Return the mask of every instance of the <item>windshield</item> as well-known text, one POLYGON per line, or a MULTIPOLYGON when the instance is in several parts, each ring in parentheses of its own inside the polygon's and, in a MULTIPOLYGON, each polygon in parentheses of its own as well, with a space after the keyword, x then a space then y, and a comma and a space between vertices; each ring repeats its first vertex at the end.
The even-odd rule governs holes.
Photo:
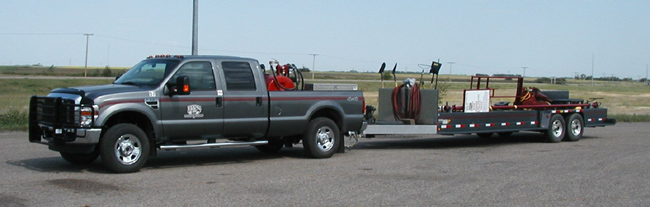
POLYGON ((134 66, 130 69, 123 75, 116 80, 113 84, 121 84, 144 85, 159 85, 164 78, 179 64, 180 60, 162 59, 148 59, 142 61, 134 66))

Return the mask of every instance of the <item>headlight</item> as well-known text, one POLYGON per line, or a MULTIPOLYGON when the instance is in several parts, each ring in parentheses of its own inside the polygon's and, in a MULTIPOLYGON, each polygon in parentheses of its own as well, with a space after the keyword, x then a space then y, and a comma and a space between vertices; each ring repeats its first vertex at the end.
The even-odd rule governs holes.
POLYGON ((80 110, 79 119, 79 123, 81 127, 90 127, 92 126, 95 119, 97 118, 98 114, 97 110, 94 110, 94 107, 88 106, 83 106, 78 110, 80 110))

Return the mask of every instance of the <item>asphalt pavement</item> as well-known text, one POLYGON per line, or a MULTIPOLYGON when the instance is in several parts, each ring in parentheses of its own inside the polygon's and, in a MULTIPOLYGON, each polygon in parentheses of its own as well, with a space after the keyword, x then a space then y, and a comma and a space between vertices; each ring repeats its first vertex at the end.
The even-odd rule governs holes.
POLYGON ((311 159, 304 155, 301 146, 284 149, 275 154, 262 153, 251 147, 163 151, 156 157, 152 157, 140 172, 127 174, 113 174, 104 169, 100 159, 84 167, 69 164, 44 145, 29 143, 26 132, 0 132, 0 206, 648 206, 650 202, 650 137, 650 123, 618 123, 618 125, 601 128, 587 128, 582 140, 576 142, 544 143, 541 133, 516 133, 508 138, 479 138, 473 135, 451 136, 385 137, 362 140, 352 149, 328 159, 311 159))

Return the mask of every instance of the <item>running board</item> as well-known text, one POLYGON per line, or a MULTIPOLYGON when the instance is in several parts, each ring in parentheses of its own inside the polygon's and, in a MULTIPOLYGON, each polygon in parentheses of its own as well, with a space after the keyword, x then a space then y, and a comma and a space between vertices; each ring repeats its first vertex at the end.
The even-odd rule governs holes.
POLYGON ((213 143, 197 144, 183 145, 162 145, 161 144, 160 149, 164 150, 183 149, 209 148, 227 147, 240 146, 248 146, 263 145, 268 144, 268 140, 262 140, 264 141, 243 142, 235 142, 213 143))

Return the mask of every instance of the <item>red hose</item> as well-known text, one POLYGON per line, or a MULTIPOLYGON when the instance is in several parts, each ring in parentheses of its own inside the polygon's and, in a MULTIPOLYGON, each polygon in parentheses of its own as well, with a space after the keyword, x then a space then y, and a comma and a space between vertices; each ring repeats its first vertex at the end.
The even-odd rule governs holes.
POLYGON ((393 106, 393 114, 396 120, 407 119, 413 119, 417 120, 419 118, 421 105, 421 95, 418 84, 416 84, 411 88, 409 102, 408 110, 406 110, 406 114, 402 113, 403 110, 399 107, 403 104, 400 98, 402 94, 400 92, 403 87, 405 87, 404 83, 393 90, 391 98, 393 106))

